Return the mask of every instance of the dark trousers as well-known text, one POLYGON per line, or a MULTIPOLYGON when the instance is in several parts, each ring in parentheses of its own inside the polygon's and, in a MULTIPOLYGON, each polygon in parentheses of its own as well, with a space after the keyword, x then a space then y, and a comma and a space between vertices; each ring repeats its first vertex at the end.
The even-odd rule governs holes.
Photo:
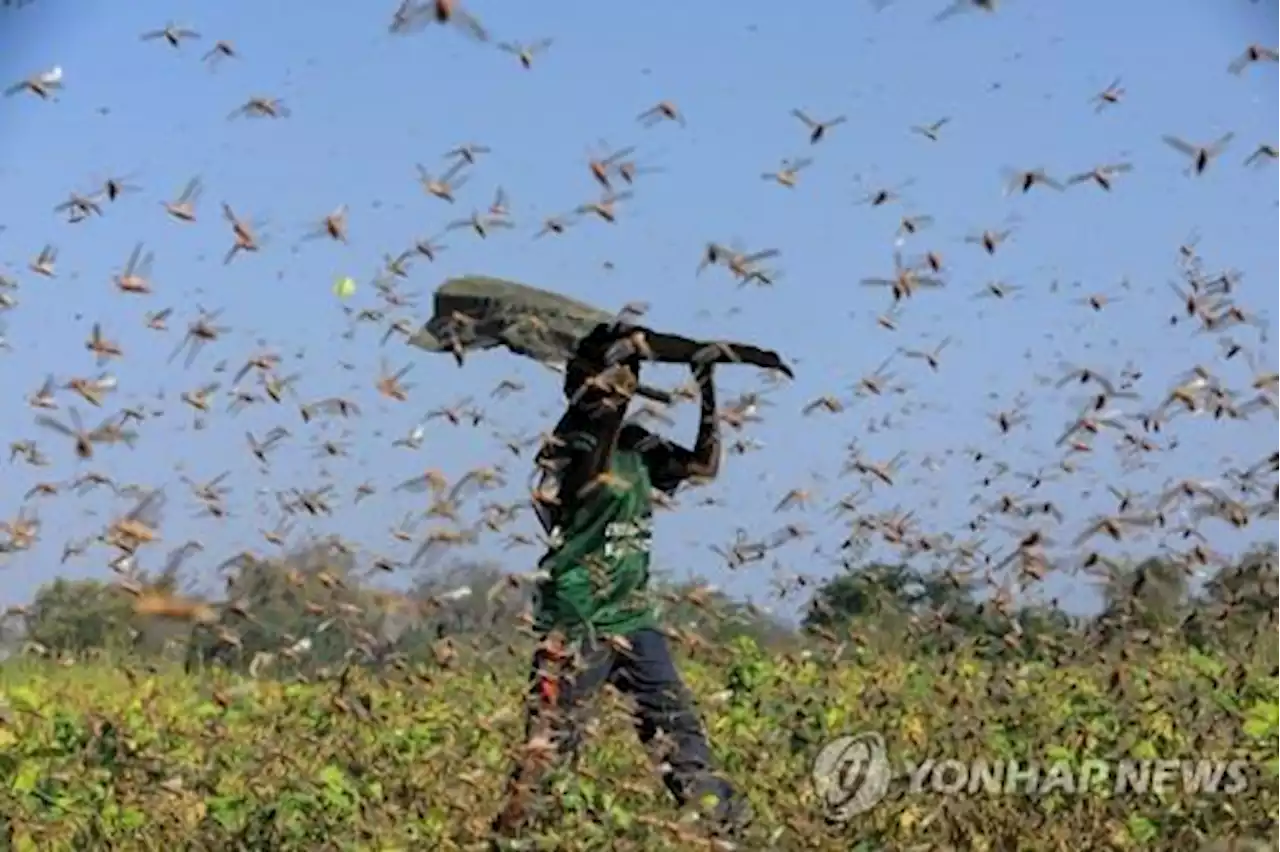
POLYGON ((717 799, 716 816, 727 819, 738 807, 736 794, 727 781, 713 774, 710 750, 690 694, 677 672, 665 635, 648 628, 626 636, 622 642, 586 645, 571 655, 546 642, 534 655, 526 725, 527 755, 518 762, 510 781, 507 811, 499 819, 498 828, 513 828, 524 820, 527 800, 537 794, 543 772, 552 765, 575 765, 582 742, 582 730, 589 713, 589 700, 607 682, 634 700, 636 728, 641 741, 660 764, 663 782, 680 806, 713 794, 717 799))

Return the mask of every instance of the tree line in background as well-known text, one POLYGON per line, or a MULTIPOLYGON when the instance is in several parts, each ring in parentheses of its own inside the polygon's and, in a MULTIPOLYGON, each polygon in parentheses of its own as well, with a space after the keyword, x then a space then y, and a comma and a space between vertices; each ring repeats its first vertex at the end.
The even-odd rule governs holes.
MULTIPOLYGON (((491 563, 460 563, 442 575, 421 579, 406 592, 391 593, 372 584, 350 552, 316 541, 272 561, 243 555, 219 602, 183 592, 176 559, 154 575, 135 578, 151 599, 184 600, 170 612, 138 606, 137 590, 97 579, 56 579, 40 588, 29 605, 11 608, 0 626, 0 644, 10 653, 20 650, 64 658, 104 652, 181 658, 188 667, 218 665, 244 670, 306 672, 356 658, 373 665, 419 660, 449 661, 462 653, 489 655, 506 648, 521 658, 518 642, 530 633, 521 613, 528 610, 534 589, 491 563)), ((1194 589, 1185 563, 1157 555, 1113 573, 1103 588, 1103 607, 1095 617, 1071 616, 1054 604, 1016 605, 980 591, 975 581, 950 572, 920 571, 907 564, 876 563, 848 567, 814 589, 798 628, 719 593, 697 586, 655 582, 665 625, 681 637, 721 644, 745 634, 764 648, 787 650, 825 640, 859 651, 940 655, 965 647, 992 658, 1024 659, 1049 658, 1066 647, 1112 647, 1172 640, 1234 656, 1277 647, 1277 546, 1269 543, 1256 547, 1194 589)))

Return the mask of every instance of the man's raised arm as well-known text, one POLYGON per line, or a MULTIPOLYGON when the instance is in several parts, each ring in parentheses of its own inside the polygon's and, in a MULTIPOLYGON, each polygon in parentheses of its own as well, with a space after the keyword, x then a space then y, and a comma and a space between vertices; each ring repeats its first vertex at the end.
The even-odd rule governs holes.
POLYGON ((670 441, 654 438, 647 441, 639 448, 643 451, 653 485, 663 492, 672 493, 680 483, 690 479, 712 479, 718 475, 721 456, 721 447, 718 410, 714 386, 713 367, 709 365, 697 365, 693 370, 701 392, 699 428, 693 448, 689 449, 670 441))
POLYGON ((721 456, 721 447, 718 411, 714 385, 713 366, 709 364, 694 368, 694 373, 700 389, 700 414, 699 427, 688 469, 688 476, 711 479, 718 475, 721 456))

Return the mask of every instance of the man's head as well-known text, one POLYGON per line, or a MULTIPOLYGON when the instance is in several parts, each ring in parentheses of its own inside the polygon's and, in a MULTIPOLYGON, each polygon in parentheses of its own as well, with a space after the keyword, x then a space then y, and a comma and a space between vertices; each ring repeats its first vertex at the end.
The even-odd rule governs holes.
POLYGON ((628 388, 633 391, 639 382, 641 359, 637 352, 613 365, 609 364, 608 353, 625 335, 605 325, 600 325, 580 341, 565 370, 564 391, 566 398, 584 400, 589 404, 611 394, 604 388, 584 388, 588 380, 598 376, 613 366, 616 371, 614 385, 628 388))
POLYGON ((606 387, 586 387, 588 381, 608 371, 609 367, 601 363, 575 358, 566 366, 564 384, 565 399, 585 401, 589 405, 607 396, 630 395, 639 385, 640 362, 638 358, 629 360, 614 366, 610 383, 613 388, 626 389, 625 395, 616 391, 610 392, 606 387))

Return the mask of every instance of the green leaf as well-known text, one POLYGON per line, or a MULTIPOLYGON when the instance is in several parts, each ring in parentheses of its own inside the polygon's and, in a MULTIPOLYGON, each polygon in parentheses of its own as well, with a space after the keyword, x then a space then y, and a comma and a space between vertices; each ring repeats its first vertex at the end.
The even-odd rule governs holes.
POLYGON ((345 789, 347 783, 345 774, 342 769, 332 764, 328 764, 317 773, 317 779, 321 784, 331 788, 345 789))
POLYGON ((1207 655, 1196 649, 1192 649, 1189 654, 1189 660, 1193 668, 1209 679, 1216 681, 1225 670, 1225 666, 1219 661, 1207 655))
POLYGON ((14 852, 38 852, 40 847, 29 835, 20 835, 14 843, 14 852))
POLYGON ((16 709, 27 712, 37 712, 40 706, 40 702, 37 695, 31 688, 23 686, 18 686, 11 689, 8 693, 7 697, 10 703, 14 705, 16 709))
POLYGON ((36 788, 41 778, 41 765, 33 760, 26 760, 21 763, 11 784, 11 791, 19 795, 31 794, 36 788))
POLYGON ((1159 833, 1157 825, 1145 817, 1135 814, 1130 816, 1126 823, 1126 829, 1131 838, 1139 843, 1145 844, 1151 842, 1159 833))
POLYGON ((1158 756, 1158 752, 1154 744, 1148 739, 1143 739, 1134 745, 1131 751, 1131 756, 1136 759, 1143 760, 1155 760, 1158 756))
POLYGON ((1261 740, 1275 740, 1280 729, 1280 704, 1263 701, 1259 701, 1252 705, 1246 713, 1243 728, 1246 735, 1261 740))
POLYGON ((245 804, 243 797, 234 795, 211 796, 204 801, 209 813, 218 824, 227 829, 234 829, 239 826, 244 816, 245 804))

